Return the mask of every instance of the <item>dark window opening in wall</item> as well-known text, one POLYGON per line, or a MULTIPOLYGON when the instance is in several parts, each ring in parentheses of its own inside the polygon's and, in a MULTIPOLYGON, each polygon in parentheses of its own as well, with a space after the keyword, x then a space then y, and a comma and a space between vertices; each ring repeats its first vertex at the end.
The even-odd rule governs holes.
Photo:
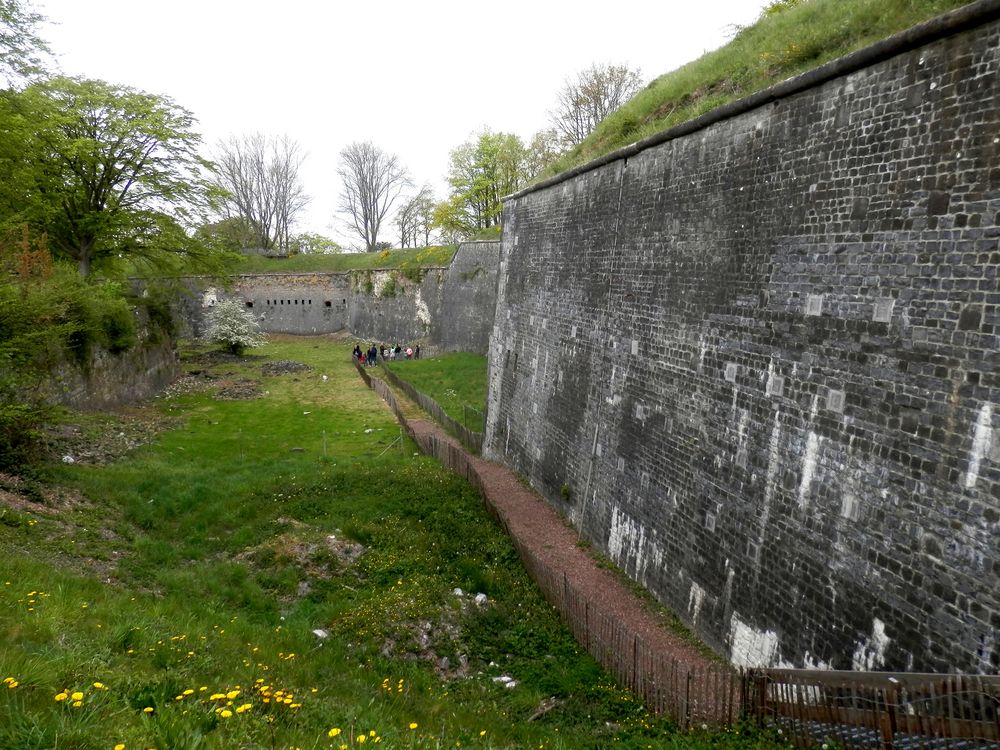
POLYGON ((282 306, 284 304, 284 300, 281 300, 279 301, 282 306))
POLYGON ((310 298, 308 301, 309 306, 310 305, 312 304, 312 300, 310 298))
POLYGON ((342 299, 342 304, 346 306, 346 299, 342 299))
POLYGON ((295 299, 297 300, 294 300, 294 304, 298 306, 299 300, 295 299))
POLYGON ((332 303, 330 300, 326 300, 324 304, 325 304, 325 307, 332 307, 332 303))
POLYGON ((248 308, 252 308, 254 303, 253 302, 252 300, 247 300, 245 303, 246 307, 248 308))
POLYGON ((289 305, 293 304, 292 303, 291 300, 286 300, 285 303, 289 305))

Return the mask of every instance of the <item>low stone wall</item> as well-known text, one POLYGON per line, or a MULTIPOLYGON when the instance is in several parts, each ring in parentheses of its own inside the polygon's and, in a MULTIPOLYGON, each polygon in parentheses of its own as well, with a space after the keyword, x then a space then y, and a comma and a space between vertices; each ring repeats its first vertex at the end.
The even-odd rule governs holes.
POLYGON ((149 398, 156 394, 180 376, 180 369, 173 343, 165 337, 156 341, 145 340, 125 353, 112 354, 103 350, 95 350, 86 364, 65 363, 58 367, 49 383, 50 397, 55 401, 76 409, 95 410, 115 407, 149 398))

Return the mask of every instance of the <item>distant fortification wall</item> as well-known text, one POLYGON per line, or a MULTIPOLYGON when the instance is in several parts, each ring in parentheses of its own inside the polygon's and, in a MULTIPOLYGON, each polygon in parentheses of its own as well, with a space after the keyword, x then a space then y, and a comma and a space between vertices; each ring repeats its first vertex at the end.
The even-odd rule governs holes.
POLYGON ((183 313, 192 336, 202 334, 204 310, 220 299, 237 299, 253 313, 265 332, 312 335, 347 330, 362 339, 390 343, 412 343, 420 340, 442 350, 486 353, 493 324, 500 245, 499 241, 461 243, 449 267, 369 270, 333 273, 246 274, 235 277, 231 289, 206 289, 204 283, 192 285, 198 291, 186 303, 183 313))
POLYGON ((1000 667, 1000 79, 1000 3, 987 0, 672 131, 509 200, 505 206, 497 317, 491 341, 487 454, 520 470, 605 553, 738 664, 997 672, 1000 667))

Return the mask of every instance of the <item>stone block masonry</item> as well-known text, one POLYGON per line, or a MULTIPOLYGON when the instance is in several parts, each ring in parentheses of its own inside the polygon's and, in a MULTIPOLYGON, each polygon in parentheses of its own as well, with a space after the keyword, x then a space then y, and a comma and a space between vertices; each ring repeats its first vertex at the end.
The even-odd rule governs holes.
POLYGON ((231 290, 206 289, 204 284, 192 279, 191 287, 197 291, 179 311, 192 335, 198 336, 203 330, 202 312, 220 299, 234 299, 248 307, 266 332, 310 335, 336 332, 346 329, 364 340, 404 344, 422 341, 442 350, 486 353, 495 311, 500 242, 467 242, 460 245, 449 266, 440 268, 378 269, 333 273, 244 274, 234 278, 231 290))
POLYGON ((496 317, 491 340, 486 454, 518 469, 596 545, 736 664, 923 671, 998 672, 1000 665, 1000 10, 1000 2, 985 0, 882 45, 855 64, 841 62, 711 117, 506 201, 496 317))

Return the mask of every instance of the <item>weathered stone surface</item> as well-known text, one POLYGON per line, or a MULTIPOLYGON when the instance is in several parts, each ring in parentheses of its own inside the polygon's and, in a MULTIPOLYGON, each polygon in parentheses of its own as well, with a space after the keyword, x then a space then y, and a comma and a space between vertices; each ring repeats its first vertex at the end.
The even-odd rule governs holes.
POLYGON ((313 335, 348 330, 361 339, 403 345, 421 340, 443 350, 486 353, 495 309, 500 242, 471 242, 460 245, 449 267, 410 270, 381 270, 328 273, 248 274, 235 277, 232 290, 207 289, 204 283, 192 280, 193 293, 179 311, 191 335, 198 336, 203 329, 202 310, 222 299, 237 299, 252 312, 265 332, 313 335))
POLYGON ((1000 615, 1000 329, 1000 178, 1000 22, 990 21, 781 98, 508 201, 505 208, 496 318, 491 341, 487 454, 519 470, 609 556, 736 663, 975 672, 1000 670, 1000 615))

